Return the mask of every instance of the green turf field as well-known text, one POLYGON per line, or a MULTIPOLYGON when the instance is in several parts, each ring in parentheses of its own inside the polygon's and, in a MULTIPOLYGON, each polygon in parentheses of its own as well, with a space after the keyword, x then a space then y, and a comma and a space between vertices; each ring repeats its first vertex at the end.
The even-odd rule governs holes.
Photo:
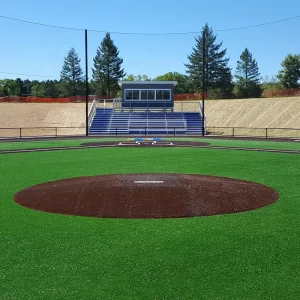
MULTIPOLYGON (((115 137, 109 138, 94 138, 84 139, 86 138, 72 140, 68 139, 64 140, 56 140, 32 141, 20 140, 16 142, 10 142, 0 143, 0 150, 30 149, 43 148, 66 147, 79 146, 83 143, 91 142, 112 141, 119 141, 130 140, 129 138, 115 137)), ((167 140, 175 140, 206 142, 213 146, 224 146, 237 147, 260 148, 272 149, 293 150, 300 150, 300 142, 293 142, 295 141, 287 142, 265 141, 233 140, 219 139, 205 138, 167 138, 167 140)))
MULTIPOLYGON (((300 178, 299 173, 300 155, 290 154, 227 150, 180 148, 99 148, 76 150, 11 154, 0 155, 1 182, 0 187, 0 299, 186 299, 298 299, 300 294, 300 178), (264 208, 248 212, 219 216, 170 219, 102 219, 61 215, 30 210, 14 203, 13 195, 21 189, 44 182, 73 177, 104 174, 137 173, 178 173, 216 175, 253 181, 267 185, 279 191, 280 197, 276 203, 264 208)), ((257 147, 268 148, 299 149, 299 143, 264 143, 237 141, 211 140, 211 144, 257 147)), ((71 141, 55 141, 55 146, 78 145, 79 140, 71 141)), ((15 147, 16 143, 0 143, 1 149, 15 147)), ((53 142, 36 142, 41 147, 51 147, 53 142)), ((19 148, 35 145, 19 143, 19 148)))

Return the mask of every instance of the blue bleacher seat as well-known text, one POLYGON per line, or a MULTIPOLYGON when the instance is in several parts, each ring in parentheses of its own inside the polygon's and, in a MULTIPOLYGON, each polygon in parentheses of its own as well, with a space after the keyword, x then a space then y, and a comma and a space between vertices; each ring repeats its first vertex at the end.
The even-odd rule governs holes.
POLYGON ((163 112, 118 112, 111 109, 97 108, 95 115, 89 130, 89 135, 98 135, 109 134, 113 135, 130 134, 162 134, 166 135, 169 134, 174 135, 174 130, 176 134, 200 134, 202 131, 202 119, 199 113, 163 112))

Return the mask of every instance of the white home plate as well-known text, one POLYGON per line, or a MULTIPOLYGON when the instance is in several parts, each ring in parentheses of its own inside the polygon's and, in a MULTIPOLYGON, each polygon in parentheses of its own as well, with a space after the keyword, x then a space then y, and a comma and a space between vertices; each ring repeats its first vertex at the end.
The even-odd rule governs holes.
POLYGON ((152 181, 147 180, 143 181, 134 181, 134 183, 143 183, 141 184, 148 183, 155 183, 153 184, 160 183, 164 183, 164 181, 152 181))

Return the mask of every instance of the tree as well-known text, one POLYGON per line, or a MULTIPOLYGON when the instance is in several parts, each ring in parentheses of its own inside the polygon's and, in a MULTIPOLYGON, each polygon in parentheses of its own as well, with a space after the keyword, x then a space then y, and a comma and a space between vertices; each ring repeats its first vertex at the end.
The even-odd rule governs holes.
POLYGON ((259 85, 259 78, 260 74, 256 60, 252 58, 252 55, 249 50, 245 48, 240 57, 240 59, 237 63, 236 75, 237 81, 234 88, 234 93, 237 97, 241 98, 254 97, 260 97, 262 92, 262 91, 259 85))
POLYGON ((23 81, 19 78, 18 77, 15 81, 17 86, 18 86, 18 92, 17 96, 24 96, 22 95, 26 93, 26 91, 23 85, 23 81))
POLYGON ((281 65, 283 69, 279 71, 278 78, 285 89, 286 88, 298 88, 299 86, 300 72, 300 55, 296 55, 288 54, 284 60, 282 61, 281 65))
POLYGON ((60 91, 60 82, 56 80, 47 80, 45 81, 37 82, 33 85, 31 89, 31 93, 33 96, 42 97, 59 97, 61 96, 60 91))
POLYGON ((95 95, 100 96, 106 95, 106 93, 103 87, 103 86, 99 80, 97 81, 92 79, 90 82, 89 90, 91 94, 95 95))
POLYGON ((93 77, 94 81, 97 86, 96 90, 100 90, 110 97, 114 96, 120 88, 118 84, 118 80, 122 78, 126 75, 124 71, 121 67, 123 60, 119 56, 119 51, 111 38, 109 33, 106 34, 100 46, 98 47, 96 55, 94 59, 93 77))
POLYGON ((130 74, 123 78, 124 81, 150 81, 152 80, 149 76, 145 74, 141 75, 140 74, 138 75, 130 74))
POLYGON ((0 94, 3 96, 17 96, 21 95, 21 90, 19 85, 18 82, 12 79, 2 79, 4 80, 0 80, 0 94))
POLYGON ((256 82, 249 80, 244 79, 246 78, 241 78, 240 80, 236 82, 233 91, 234 95, 238 98, 260 97, 262 93, 262 90, 259 84, 255 83, 256 82))
POLYGON ((244 79, 252 81, 258 84, 259 82, 259 77, 260 75, 258 67, 256 60, 252 58, 252 54, 250 52, 246 47, 245 49, 240 56, 240 60, 237 62, 236 77, 238 79, 244 78, 244 79))
MULTIPOLYGON (((205 67, 205 74, 206 92, 215 92, 217 97, 227 97, 231 95, 232 87, 233 89, 231 70, 228 66, 229 58, 225 58, 227 49, 221 50, 222 42, 218 44, 216 42, 216 35, 213 34, 213 30, 206 25, 202 28, 206 38, 205 49, 206 54, 205 67)), ((195 91, 199 92, 202 88, 203 68, 203 39, 202 35, 195 39, 196 41, 196 46, 192 48, 192 53, 188 57, 189 63, 185 65, 195 91)))
POLYGON ((125 81, 136 81, 136 77, 138 77, 133 74, 128 74, 127 76, 122 79, 125 81))
POLYGON ((44 92, 40 83, 38 83, 34 85, 31 88, 31 94, 36 97, 43 97, 45 96, 44 92))
POLYGON ((40 82, 36 80, 32 80, 32 81, 28 79, 24 79, 22 83, 23 87, 23 96, 27 96, 31 94, 31 90, 33 86, 39 83, 40 82))
POLYGON ((71 48, 68 53, 64 60, 64 62, 61 73, 61 87, 64 94, 64 95, 68 96, 72 95, 75 96, 79 94, 82 89, 83 76, 83 72, 81 67, 80 64, 80 60, 74 48, 71 48))
MULTIPOLYGON (((41 87, 46 98, 47 97, 60 97, 61 93, 60 90, 61 82, 60 82, 56 80, 47 80, 41 82, 41 87)), ((77 95, 79 94, 79 90, 76 94, 77 95)))
POLYGON ((157 81, 177 81, 177 85, 175 87, 175 93, 177 94, 181 94, 188 93, 192 92, 192 90, 190 82, 188 76, 177 72, 169 72, 163 75, 159 76, 158 76, 154 79, 157 81))
POLYGON ((261 88, 263 91, 263 96, 266 97, 273 97, 277 90, 279 90, 283 88, 283 87, 279 81, 277 76, 274 75, 270 76, 267 75, 261 78, 261 85, 260 83, 261 88))

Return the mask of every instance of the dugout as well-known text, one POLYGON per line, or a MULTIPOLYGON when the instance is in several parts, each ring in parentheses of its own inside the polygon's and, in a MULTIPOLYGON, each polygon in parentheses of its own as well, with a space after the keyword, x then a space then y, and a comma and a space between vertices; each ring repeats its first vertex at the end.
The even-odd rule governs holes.
POLYGON ((122 109, 139 110, 143 109, 148 110, 164 110, 173 111, 174 107, 174 89, 177 82, 175 81, 119 81, 122 90, 121 107, 122 109))

